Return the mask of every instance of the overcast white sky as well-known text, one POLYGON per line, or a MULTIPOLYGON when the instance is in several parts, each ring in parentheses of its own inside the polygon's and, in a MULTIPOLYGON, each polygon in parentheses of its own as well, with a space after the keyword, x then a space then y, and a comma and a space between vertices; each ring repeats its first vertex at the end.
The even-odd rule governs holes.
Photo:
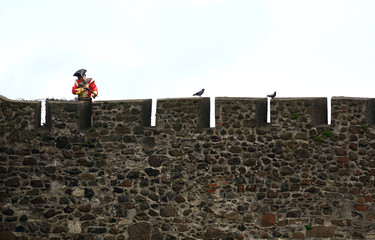
POLYGON ((205 97, 264 97, 276 90, 279 97, 328 97, 335 96, 372 97, 375 86, 375 1, 371 0, 178 0, 31 0, 0 0, 0 94, 12 99, 36 99, 53 98, 70 100, 74 98, 71 91, 75 78, 72 73, 81 68, 87 69, 87 76, 95 79, 99 90, 98 100, 166 98, 189 97, 202 88, 206 88, 205 97))

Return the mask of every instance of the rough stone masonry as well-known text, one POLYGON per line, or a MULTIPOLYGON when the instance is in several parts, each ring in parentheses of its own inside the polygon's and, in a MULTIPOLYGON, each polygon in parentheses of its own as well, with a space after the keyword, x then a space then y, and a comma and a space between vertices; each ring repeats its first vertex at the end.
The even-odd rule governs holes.
POLYGON ((151 100, 130 100, 87 103, 49 100, 46 104, 46 125, 40 126, 41 102, 15 101, 0 96, 0 239, 57 239, 98 240, 121 239, 137 240, 208 239, 226 240, 247 239, 375 239, 375 157, 374 100, 365 98, 331 98, 331 124, 327 125, 327 98, 271 99, 271 122, 267 123, 267 99, 245 98, 215 98, 215 127, 210 127, 210 98, 161 99, 157 101, 156 126, 151 126, 151 100))

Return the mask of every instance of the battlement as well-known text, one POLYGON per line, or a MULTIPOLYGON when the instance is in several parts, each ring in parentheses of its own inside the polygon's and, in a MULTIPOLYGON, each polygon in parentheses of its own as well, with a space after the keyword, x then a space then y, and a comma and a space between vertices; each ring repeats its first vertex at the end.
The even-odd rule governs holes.
POLYGON ((331 101, 331 105, 332 109, 331 114, 332 118, 331 122, 332 126, 343 125, 347 126, 350 121, 350 124, 364 125, 370 125, 368 126, 374 125, 375 121, 375 99, 371 98, 357 98, 337 97, 333 97, 331 101))
POLYGON ((1 133, 10 132, 15 129, 20 130, 27 130, 36 129, 40 126, 41 122, 41 101, 19 101, 11 100, 5 97, 0 95, 0 119, 1 133))
MULTIPOLYGON (((327 124, 327 98, 275 98, 270 101, 271 122, 267 124, 267 98, 241 98, 219 97, 215 98, 215 106, 210 106, 210 98, 187 98, 161 99, 157 100, 156 117, 156 128, 177 131, 193 131, 198 128, 210 128, 210 109, 215 108, 215 127, 228 128, 247 128, 278 127, 286 129, 291 128, 309 128, 327 124)), ((91 127, 104 128, 111 132, 120 127, 130 126, 151 127, 152 99, 134 100, 98 101, 92 103, 86 102, 59 101, 51 100, 46 100, 46 127, 52 131, 83 130, 91 127)), ((364 98, 333 97, 331 103, 331 127, 352 124, 372 126, 375 121, 375 99, 364 98)), ((1 109, 0 116, 2 131, 9 131, 13 128, 27 130, 40 128, 41 101, 14 101, 0 96, 1 109)))
POLYGON ((41 127, 41 101, 15 101, 0 97, 0 221, 0 239, 94 239, 256 239, 260 238, 275 239, 351 239, 358 238, 375 239, 375 201, 375 103, 373 98, 333 97, 329 102, 327 98, 242 98, 216 97, 214 104, 207 97, 158 99, 155 110, 151 99, 84 102, 46 100, 46 123, 41 127), (329 108, 331 124, 327 123, 329 108), (155 118, 155 126, 150 122, 155 118))

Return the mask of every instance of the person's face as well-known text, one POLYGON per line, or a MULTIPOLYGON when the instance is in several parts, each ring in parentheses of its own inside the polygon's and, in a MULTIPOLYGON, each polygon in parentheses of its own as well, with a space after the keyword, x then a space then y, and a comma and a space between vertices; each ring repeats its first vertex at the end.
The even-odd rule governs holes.
POLYGON ((86 81, 86 75, 83 75, 82 78, 83 81, 86 81))

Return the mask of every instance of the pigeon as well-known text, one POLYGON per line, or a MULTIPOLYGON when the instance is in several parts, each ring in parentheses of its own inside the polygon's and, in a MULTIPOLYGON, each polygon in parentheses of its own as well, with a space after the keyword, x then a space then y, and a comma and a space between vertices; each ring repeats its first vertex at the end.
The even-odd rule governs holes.
POLYGON ((276 90, 273 94, 269 95, 266 96, 269 97, 273 99, 274 97, 275 99, 276 94, 276 90))
POLYGON ((199 97, 203 94, 205 89, 203 89, 198 92, 192 95, 195 96, 199 96, 199 97))

